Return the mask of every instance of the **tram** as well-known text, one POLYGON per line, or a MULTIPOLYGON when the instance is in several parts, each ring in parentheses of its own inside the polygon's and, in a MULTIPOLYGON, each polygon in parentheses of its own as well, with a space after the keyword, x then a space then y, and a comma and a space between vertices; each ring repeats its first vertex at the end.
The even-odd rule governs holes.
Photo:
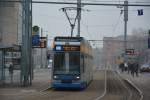
POLYGON ((92 48, 87 40, 86 40, 82 37, 56 37, 54 38, 53 55, 54 53, 53 58, 52 74, 51 87, 54 88, 76 88, 83 89, 87 87, 92 80, 93 78, 92 67, 93 65, 92 48))

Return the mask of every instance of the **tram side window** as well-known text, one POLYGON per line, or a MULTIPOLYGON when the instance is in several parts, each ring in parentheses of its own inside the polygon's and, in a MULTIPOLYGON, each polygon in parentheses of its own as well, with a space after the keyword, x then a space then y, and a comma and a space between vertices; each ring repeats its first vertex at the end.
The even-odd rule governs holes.
POLYGON ((81 70, 84 74, 84 57, 85 56, 81 55, 81 70))
POLYGON ((87 69, 88 63, 88 58, 86 54, 84 57, 84 71, 88 70, 87 69))
POLYGON ((65 54, 61 53, 57 53, 55 54, 54 55, 54 72, 57 74, 65 72, 65 54))

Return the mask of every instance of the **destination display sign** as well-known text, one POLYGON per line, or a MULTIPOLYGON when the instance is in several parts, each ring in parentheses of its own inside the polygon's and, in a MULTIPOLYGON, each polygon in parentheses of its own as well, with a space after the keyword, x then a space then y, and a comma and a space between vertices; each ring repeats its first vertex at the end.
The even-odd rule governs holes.
POLYGON ((67 42, 65 41, 72 42, 78 42, 84 39, 81 37, 55 37, 55 41, 59 41, 64 42, 62 41, 67 42))
POLYGON ((73 46, 69 45, 55 45, 55 49, 54 47, 55 51, 80 51, 80 46, 76 46, 72 45, 73 46))

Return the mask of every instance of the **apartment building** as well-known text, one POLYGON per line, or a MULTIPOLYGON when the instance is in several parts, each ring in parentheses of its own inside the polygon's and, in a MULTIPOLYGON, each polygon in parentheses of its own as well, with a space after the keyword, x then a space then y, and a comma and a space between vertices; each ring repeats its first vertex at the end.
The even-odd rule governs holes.
POLYGON ((21 44, 22 38, 21 40, 22 36, 21 34, 22 32, 22 11, 21 4, 19 3, 13 2, 9 2, 5 3, 7 2, 3 3, 5 2, 0 2, 0 44, 6 45, 17 44, 21 44))

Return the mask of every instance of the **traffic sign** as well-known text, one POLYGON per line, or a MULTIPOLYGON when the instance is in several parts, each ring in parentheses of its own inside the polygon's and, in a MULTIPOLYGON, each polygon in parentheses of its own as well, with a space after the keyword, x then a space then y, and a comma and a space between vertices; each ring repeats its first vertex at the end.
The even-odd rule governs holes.
POLYGON ((39 27, 38 26, 34 26, 33 29, 34 32, 38 32, 39 31, 39 27))
POLYGON ((47 38, 45 37, 39 37, 39 35, 33 35, 32 38, 32 47, 35 48, 46 48, 47 44, 47 38))
POLYGON ((126 55, 134 55, 134 49, 126 49, 126 55))
POLYGON ((39 35, 32 35, 32 46, 38 46, 40 42, 40 38, 39 35))
POLYGON ((39 44, 40 48, 46 48, 47 44, 46 45, 47 40, 46 42, 46 37, 40 37, 40 46, 39 44))
POLYGON ((32 29, 32 34, 35 35, 39 35, 39 27, 37 26, 33 26, 32 29))
POLYGON ((138 12, 139 17, 140 16, 143 15, 143 9, 139 9, 138 12))

